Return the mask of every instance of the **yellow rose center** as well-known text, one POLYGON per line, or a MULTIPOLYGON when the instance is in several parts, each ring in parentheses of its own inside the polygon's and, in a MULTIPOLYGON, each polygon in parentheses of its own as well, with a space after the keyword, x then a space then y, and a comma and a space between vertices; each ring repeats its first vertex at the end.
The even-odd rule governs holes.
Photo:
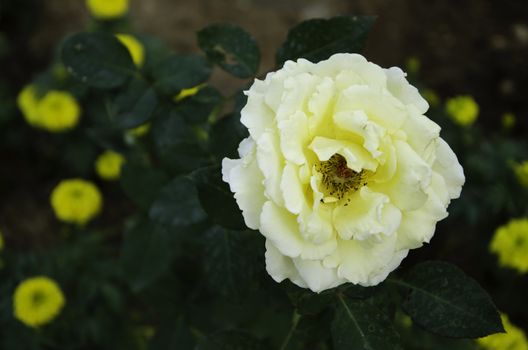
POLYGON ((346 159, 342 156, 338 154, 334 154, 329 160, 320 162, 318 169, 322 176, 322 180, 325 190, 325 197, 323 201, 327 203, 334 202, 341 200, 348 194, 356 191, 367 184, 367 178, 370 172, 363 170, 357 172, 347 167, 346 159))
POLYGON ((70 196, 75 199, 79 199, 83 197, 84 196, 84 192, 81 190, 77 188, 70 190, 70 196))
POLYGON ((32 305, 36 308, 37 308, 44 304, 46 300, 46 295, 41 291, 38 291, 34 292, 31 298, 32 305))

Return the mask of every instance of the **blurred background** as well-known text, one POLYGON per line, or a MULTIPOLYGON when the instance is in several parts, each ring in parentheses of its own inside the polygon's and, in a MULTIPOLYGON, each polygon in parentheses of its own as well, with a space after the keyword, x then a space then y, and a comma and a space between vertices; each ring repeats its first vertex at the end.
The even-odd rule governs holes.
MULTIPOLYGON (((377 15, 378 19, 369 37, 365 57, 384 67, 399 66, 410 72, 414 83, 435 93, 439 101, 429 115, 444 128, 443 135, 454 148, 465 168, 468 183, 462 193, 462 198, 454 202, 449 219, 440 223, 432 245, 412 252, 403 265, 411 265, 423 259, 451 260, 480 282, 492 295, 500 310, 506 312, 517 325, 528 331, 528 304, 524 295, 528 287, 528 278, 511 269, 500 268, 488 247, 495 230, 513 218, 528 216, 527 189, 519 184, 511 165, 528 160, 525 141, 528 128, 528 2, 524 0, 494 1, 490 0, 432 1, 414 0, 287 0, 197 0, 189 1, 167 0, 131 1, 130 19, 137 32, 159 37, 177 52, 198 52, 195 33, 207 25, 217 22, 228 22, 238 24, 252 34, 260 46, 262 55, 261 74, 275 69, 275 53, 285 39, 289 28, 306 19, 344 15, 377 15), (472 96, 479 106, 478 119, 474 126, 459 126, 443 116, 443 101, 458 95, 472 96), (504 117, 506 113, 514 115, 515 123, 505 128, 504 117)), ((16 128, 26 124, 20 116, 14 122, 11 117, 19 114, 14 99, 19 91, 42 71, 57 54, 57 44, 69 33, 79 31, 89 25, 90 16, 82 0, 0 0, 0 125, 16 128)), ((26 134, 6 133, 0 151, 0 226, 8 243, 16 249, 39 249, 52 243, 60 226, 48 204, 49 193, 57 181, 56 164, 39 155, 47 153, 47 144, 38 138, 28 138, 26 134)), ((102 188, 111 194, 106 197, 102 222, 113 222, 130 212, 130 206, 108 188, 102 188)), ((214 73, 213 84, 226 96, 232 94, 248 82, 236 79, 217 69, 214 73)))
MULTIPOLYGON (((371 60, 383 66, 403 65, 410 56, 420 59, 423 73, 421 78, 425 84, 445 96, 463 93, 474 95, 482 106, 482 121, 490 127, 498 126, 500 114, 507 109, 519 115, 527 115, 526 88, 528 81, 528 4, 522 0, 495 1, 489 0, 465 0, 454 3, 437 0, 425 2, 418 0, 353 0, 349 1, 331 0, 227 0, 219 1, 199 0, 189 1, 165 0, 131 1, 130 18, 138 31, 157 36, 166 41, 174 49, 181 52, 198 52, 195 32, 211 23, 226 22, 238 24, 254 35, 261 48, 262 58, 261 72, 267 72, 274 67, 274 54, 285 38, 289 28, 303 20, 311 18, 354 14, 379 16, 378 20, 370 36, 365 54, 371 60)), ((2 43, 11 45, 10 53, 2 57, 1 76, 9 77, 22 84, 49 62, 56 44, 66 33, 76 31, 85 26, 90 18, 83 1, 46 0, 0 0, 0 28, 3 36, 2 43), (22 19, 14 15, 21 11, 26 14, 22 19)), ((216 79, 223 81, 228 79, 227 75, 216 79)), ((526 123, 520 122, 518 127, 526 128, 526 123)), ((238 87, 240 82, 233 82, 231 86, 238 87)))

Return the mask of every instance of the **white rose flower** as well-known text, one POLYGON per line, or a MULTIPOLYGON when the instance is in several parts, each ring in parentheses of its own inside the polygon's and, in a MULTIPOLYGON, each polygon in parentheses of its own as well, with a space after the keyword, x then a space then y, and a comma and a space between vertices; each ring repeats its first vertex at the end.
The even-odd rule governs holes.
POLYGON ((373 286, 384 280, 401 262, 411 249, 417 248, 432 238, 436 223, 448 215, 446 209, 451 199, 458 197, 465 179, 463 170, 452 150, 439 135, 440 127, 424 115, 429 105, 406 79, 403 71, 396 67, 384 69, 357 54, 337 54, 324 61, 314 64, 304 59, 286 62, 282 69, 268 74, 264 81, 256 80, 247 93, 248 101, 241 113, 241 120, 251 135, 239 145, 240 159, 224 159, 222 163, 223 180, 228 183, 241 210, 247 226, 260 231, 266 238, 266 266, 268 272, 277 283, 287 278, 299 286, 318 292, 349 282, 365 286, 373 286))

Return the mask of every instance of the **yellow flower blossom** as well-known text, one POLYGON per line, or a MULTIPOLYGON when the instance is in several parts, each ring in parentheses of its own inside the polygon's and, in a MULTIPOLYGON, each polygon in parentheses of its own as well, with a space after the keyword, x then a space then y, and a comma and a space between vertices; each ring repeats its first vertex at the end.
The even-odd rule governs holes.
POLYGON ((206 85, 205 84, 201 84, 199 85, 188 89, 184 89, 179 92, 179 94, 174 97, 174 101, 177 102, 178 102, 186 98, 194 95, 197 94, 202 87, 206 85))
POLYGON ((133 137, 137 138, 141 137, 145 135, 149 132, 151 125, 150 123, 146 123, 139 126, 128 130, 127 133, 129 135, 133 137))
POLYGON ((0 230, 0 253, 4 248, 4 240, 2 232, 0 230))
POLYGON ((141 67, 143 65, 145 58, 145 51, 143 46, 141 42, 133 36, 128 34, 116 34, 117 39, 127 48, 131 56, 134 63, 137 67, 141 67))
POLYGON ((38 101, 36 89, 35 85, 26 85, 19 94, 17 98, 17 103, 22 113, 28 124, 35 127, 40 127, 40 120, 38 112, 38 101))
POLYGON ((520 184, 524 187, 528 188, 528 161, 523 161, 522 163, 514 165, 514 171, 517 179, 520 184))
POLYGON ((31 126, 43 129, 52 132, 61 132, 72 128, 76 126, 79 120, 80 114, 80 108, 75 98, 70 93, 63 91, 58 91, 54 90, 48 91, 41 99, 37 95, 37 89, 35 85, 27 85, 19 94, 17 100, 18 105, 25 119, 31 126))
POLYGON ((61 132, 71 129, 77 125, 80 117, 80 108, 75 98, 69 92, 61 91, 51 90, 38 102, 37 109, 39 121, 41 127, 51 132, 61 132))
POLYGON ((65 298, 60 288, 55 281, 47 277, 41 276, 27 279, 21 282, 17 287, 14 294, 14 314, 16 318, 28 326, 33 327, 37 327, 50 322, 59 314, 65 303, 65 298))
POLYGON ((95 163, 95 168, 98 176, 105 180, 115 180, 119 178, 121 173, 121 169, 126 159, 120 154, 116 152, 110 151, 106 151, 100 155, 97 159, 95 163))
POLYGON ((448 99, 446 103, 446 110, 450 118, 457 124, 463 126, 469 126, 473 124, 476 120, 478 116, 479 112, 479 106, 474 99, 470 96, 459 96, 452 98, 448 99))
POLYGON ((100 19, 107 20, 122 17, 127 13, 129 5, 129 0, 87 0, 86 5, 89 10, 93 16, 100 19))
POLYGON ((325 60, 313 63, 303 59, 286 62, 284 67, 260 80, 256 80, 246 92, 247 101, 241 112, 240 122, 248 129, 249 136, 239 144, 238 157, 222 159, 222 180, 229 184, 247 226, 260 232, 266 239, 265 269, 277 283, 289 278, 292 283, 317 293, 347 283, 368 287, 381 283, 402 261, 411 249, 417 249, 433 238, 436 223, 448 215, 447 209, 452 199, 458 198, 465 180, 463 169, 451 148, 440 136, 440 126, 425 116, 429 106, 415 87, 408 82, 403 71, 396 67, 384 69, 358 54, 336 54, 325 60))
POLYGON ((511 129, 516 123, 516 117, 513 113, 507 112, 509 113, 504 113, 501 118, 501 122, 504 129, 511 129))
POLYGON ((434 90, 430 89, 425 89, 422 93, 422 95, 432 107, 437 107, 440 103, 440 98, 436 92, 434 90))
POLYGON ((499 333, 488 336, 483 338, 477 339, 477 343, 484 349, 489 350, 528 350, 528 340, 523 330, 517 327, 510 322, 506 314, 501 314, 503 325, 505 329, 506 333, 499 333))
POLYGON ((57 218, 62 221, 84 225, 101 211, 102 203, 102 196, 98 189, 93 183, 80 179, 68 179, 60 182, 53 191, 50 198, 53 209, 57 218))
POLYGON ((500 266, 509 267, 517 270, 522 273, 528 272, 528 218, 523 218, 521 219, 513 219, 507 224, 498 228, 495 233, 490 245, 490 251, 498 255, 500 266))

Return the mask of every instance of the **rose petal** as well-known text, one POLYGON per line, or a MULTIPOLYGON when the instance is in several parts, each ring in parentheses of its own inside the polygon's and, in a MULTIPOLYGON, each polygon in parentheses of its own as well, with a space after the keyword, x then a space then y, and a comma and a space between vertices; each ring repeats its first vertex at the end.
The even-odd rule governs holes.
POLYGON ((336 140, 318 136, 314 138, 312 142, 308 147, 315 152, 320 161, 327 161, 335 154, 339 154, 345 158, 347 163, 347 167, 359 173, 363 169, 374 171, 376 169, 377 163, 365 149, 357 144, 348 141, 336 140))
POLYGON ((374 235, 382 234, 387 235, 392 235, 400 224, 401 214, 400 210, 390 203, 388 196, 378 193, 372 192, 369 188, 365 186, 351 196, 350 201, 346 206, 342 205, 335 208, 333 215, 335 227, 341 239, 346 240, 353 239, 360 240, 364 240, 374 235))
POLYGON ((407 105, 411 104, 414 105, 421 114, 425 113, 428 110, 429 106, 426 100, 420 95, 418 91, 414 86, 410 85, 405 77, 406 75, 400 68, 396 67, 392 67, 385 70, 388 79, 387 82, 387 87, 391 94, 402 102, 407 105))
POLYGON ((234 160, 225 157, 222 162, 222 170, 223 180, 229 184, 238 205, 242 212, 246 225, 252 229, 258 229, 260 225, 260 216, 263 204, 267 200, 264 194, 264 188, 262 184, 263 178, 261 171, 258 168, 254 155, 248 155, 247 158, 234 160), (254 158, 251 162, 249 158, 254 158))
POLYGON ((264 176, 265 195, 277 204, 282 206, 284 202, 280 185, 282 175, 284 160, 281 153, 277 134, 271 131, 265 131, 257 141, 257 160, 259 168, 264 176))
POLYGON ((439 138, 436 145, 436 161, 433 165, 433 170, 441 175, 444 179, 446 183, 449 195, 452 199, 459 198, 462 186, 465 182, 465 178, 462 166, 460 164, 455 154, 449 146, 443 139, 439 138))
POLYGON ((399 130, 405 121, 407 113, 405 106, 400 101, 389 94, 365 85, 354 85, 343 91, 336 104, 335 109, 335 113, 349 111, 362 111, 368 115, 369 119, 390 131, 399 130))
POLYGON ((336 269, 325 268, 320 261, 314 260, 305 260, 297 258, 292 260, 300 276, 304 281, 310 290, 317 293, 327 289, 335 287, 346 282, 345 280, 337 277, 336 269))
POLYGON ((302 278, 293 263, 292 259, 284 255, 267 239, 265 244, 266 250, 265 257, 266 265, 266 269, 268 273, 275 281, 279 283, 286 279, 290 279, 294 283, 302 288, 307 288, 308 286, 302 278))
POLYGON ((340 240, 338 243, 340 256, 342 260, 338 268, 338 277, 343 278, 355 284, 365 286, 372 286, 376 285, 386 278, 386 276, 398 266, 403 258, 407 255, 408 250, 399 251, 395 251, 397 235, 374 237, 370 239, 362 241, 354 240, 340 240))
POLYGON ((395 206, 404 211, 409 211, 418 209, 424 204, 427 199, 427 195, 424 190, 430 185, 432 173, 430 166, 421 159, 407 143, 397 140, 394 144, 396 152, 397 162, 397 169, 392 179, 387 182, 378 184, 374 183, 369 185, 373 191, 387 194, 395 206))
POLYGON ((300 235, 297 222, 295 216, 284 209, 278 206, 271 201, 267 201, 263 207, 260 219, 261 224, 260 228, 260 232, 283 254, 290 257, 296 257, 300 255, 302 251, 304 243, 300 235))
POLYGON ((289 118, 290 119, 279 121, 278 127, 280 131, 280 145, 284 158, 298 165, 302 165, 306 162, 306 158, 304 154, 304 149, 305 149, 309 139, 308 122, 306 115, 302 112, 298 111, 289 118))

